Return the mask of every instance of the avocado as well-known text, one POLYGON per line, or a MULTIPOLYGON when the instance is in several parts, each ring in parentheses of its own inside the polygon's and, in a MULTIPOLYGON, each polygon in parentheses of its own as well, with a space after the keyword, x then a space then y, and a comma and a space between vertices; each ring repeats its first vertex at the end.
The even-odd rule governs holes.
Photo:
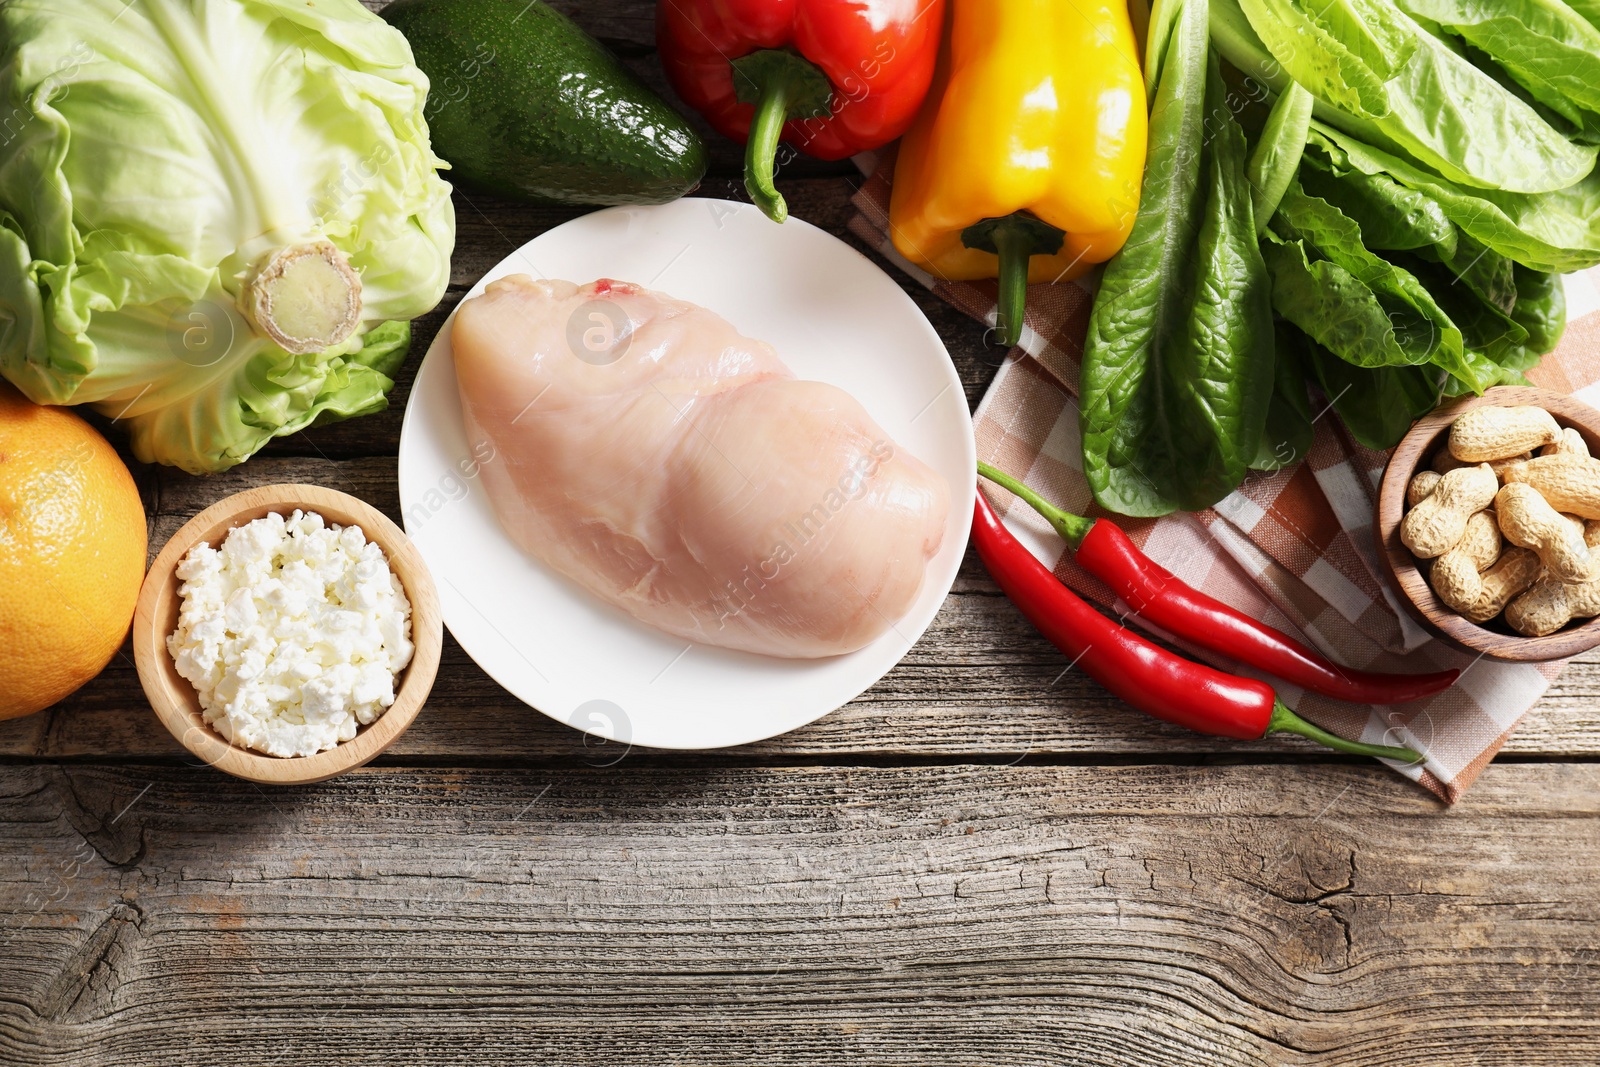
POLYGON ((380 15, 408 37, 418 65, 432 82, 425 110, 435 152, 452 166, 448 178, 468 188, 544 204, 632 204, 668 202, 685 194, 700 181, 708 164, 705 144, 684 118, 576 24, 541 0, 395 0, 380 15))

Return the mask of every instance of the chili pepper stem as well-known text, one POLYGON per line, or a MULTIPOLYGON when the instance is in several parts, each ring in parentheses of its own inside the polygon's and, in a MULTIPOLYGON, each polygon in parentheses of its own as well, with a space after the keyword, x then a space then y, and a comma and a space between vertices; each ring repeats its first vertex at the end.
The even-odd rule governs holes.
POLYGON ((1023 500, 1048 521, 1058 534, 1076 552, 1095 524, 1097 520, 1073 514, 1053 506, 1019 480, 980 460, 977 466, 980 475, 1002 486, 1023 500))
POLYGON ((1312 724, 1279 701, 1275 705, 1265 734, 1281 732, 1298 734, 1334 750, 1351 754, 1392 760, 1408 764, 1420 764, 1424 759, 1418 752, 1406 747, 1377 745, 1347 740, 1312 724))

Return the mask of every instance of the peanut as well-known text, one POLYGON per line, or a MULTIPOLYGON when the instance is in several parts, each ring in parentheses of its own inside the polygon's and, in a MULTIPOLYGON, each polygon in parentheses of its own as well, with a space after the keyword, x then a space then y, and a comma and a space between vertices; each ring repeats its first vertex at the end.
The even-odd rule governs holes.
POLYGON ((1480 575, 1498 560, 1501 550, 1501 536, 1492 511, 1480 511, 1470 517, 1462 537, 1452 548, 1433 561, 1429 581, 1441 600, 1454 611, 1465 614, 1484 592, 1480 575))
POLYGON ((1556 511, 1572 514, 1585 519, 1600 519, 1600 460, 1567 453, 1560 453, 1511 464, 1504 469, 1503 476, 1507 484, 1520 483, 1532 486, 1556 511))
POLYGON ((1472 463, 1509 458, 1561 439, 1562 429, 1548 412, 1536 406, 1503 407, 1483 406, 1472 409, 1460 416, 1452 426, 1449 438, 1449 450, 1456 459, 1472 463))
POLYGON ((1441 474, 1430 469, 1416 473, 1407 488, 1407 507, 1414 507, 1434 491, 1441 478, 1441 474))
POLYGON ((1530 452, 1524 452, 1512 457, 1493 461, 1489 461, 1489 465, 1496 475, 1503 483, 1504 473, 1511 465, 1530 460, 1534 455, 1530 452))
POLYGON ((1506 621, 1517 632, 1527 636, 1543 636, 1557 631, 1575 618, 1589 619, 1600 613, 1600 579, 1578 583, 1567 583, 1548 576, 1543 578, 1510 602, 1506 609, 1506 621))
POLYGON ((1432 582, 1436 593, 1445 604, 1469 620, 1480 624, 1493 618, 1502 611, 1510 600, 1534 584, 1540 576, 1541 566, 1537 555, 1529 549, 1514 547, 1509 549, 1486 571, 1480 574, 1466 553, 1447 553, 1435 562, 1432 573, 1432 582))
POLYGON ((1511 483, 1500 489, 1495 498, 1495 507, 1502 534, 1509 543, 1536 551, 1549 577, 1570 583, 1587 581, 1590 576, 1592 561, 1583 536, 1583 528, 1558 512, 1534 488, 1522 483, 1511 483))
POLYGON ((1577 455, 1587 458, 1590 454, 1587 444, 1581 433, 1573 428, 1567 427, 1562 430, 1562 436, 1554 442, 1541 448, 1538 454, 1542 456, 1565 454, 1577 455))
POLYGON ((1563 518, 1572 524, 1590 552, 1591 568, 1587 580, 1600 578, 1600 540, 1600 521, 1583 519, 1574 515, 1563 514, 1563 518))
POLYGON ((1488 569, 1499 559, 1502 549, 1502 535, 1494 511, 1486 510, 1477 513, 1470 517, 1461 539, 1444 555, 1461 552, 1469 558, 1480 573, 1488 569))
POLYGON ((1471 516, 1489 505, 1499 488, 1498 480, 1487 463, 1474 467, 1462 468, 1443 475, 1436 489, 1405 516, 1400 526, 1401 541, 1417 558, 1430 559, 1443 554, 1461 538, 1471 516))
MULTIPOLYGON (((1448 448, 1442 448, 1435 456, 1430 468, 1435 472, 1442 474, 1451 470, 1476 465, 1458 460, 1450 454, 1448 448)), ((1513 464, 1533 458, 1533 452, 1524 452, 1511 457, 1489 461, 1489 465, 1495 472, 1497 476, 1501 476, 1504 469, 1513 464)))

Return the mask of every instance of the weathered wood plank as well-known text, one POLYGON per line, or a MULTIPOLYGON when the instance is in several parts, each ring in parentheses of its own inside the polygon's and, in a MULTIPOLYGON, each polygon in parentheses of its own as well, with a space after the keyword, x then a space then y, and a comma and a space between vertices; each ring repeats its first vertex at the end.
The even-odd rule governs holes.
MULTIPOLYGON (((969 554, 954 590, 930 629, 899 666, 858 700, 802 731, 736 752, 735 759, 861 756, 957 759, 977 757, 1000 764, 1031 757, 1088 754, 1165 757, 1223 753, 1317 755, 1319 750, 1295 739, 1274 739, 1256 744, 1205 738, 1134 714, 1079 672, 1063 672, 1068 660, 1046 643, 999 593, 976 558, 969 554)), ((487 677, 449 640, 433 696, 415 724, 390 751, 388 761, 461 757, 475 760, 564 758, 583 751, 580 735, 529 710, 487 677)), ((0 723, 0 756, 174 758, 182 754, 145 705, 126 649, 105 674, 59 707, 36 717, 0 723)), ((153 553, 193 514, 233 491, 271 482, 308 481, 355 494, 399 519, 393 458, 379 457, 342 461, 301 458, 260 457, 226 474, 200 478, 169 470, 149 471, 153 553)), ((1600 651, 1575 663, 1512 739, 1507 755, 1600 756, 1600 651)))
MULTIPOLYGON (((1275 739, 1255 744, 1204 738, 1130 712, 1080 672, 1062 672, 1067 664, 999 593, 970 553, 954 591, 926 635, 899 666, 860 699, 800 732, 737 751, 737 759, 861 755, 960 758, 978 756, 996 763, 1066 754, 1149 755, 1294 753, 1311 756, 1319 751, 1295 739, 1275 739)), ((417 721, 391 750, 388 759, 460 757, 485 760, 565 757, 582 751, 580 735, 529 710, 485 676, 453 642, 449 641, 433 696, 417 721)), ((53 757, 174 758, 182 753, 146 708, 126 649, 102 676, 57 708, 38 716, 0 723, 0 755, 53 757)), ((312 459, 260 458, 231 472, 202 479, 167 470, 155 472, 152 551, 156 550, 193 514, 231 492, 253 485, 287 481, 309 481, 354 493, 397 519, 400 514, 391 458, 331 462, 312 459)), ((1600 652, 1574 664, 1509 745, 1508 754, 1581 756, 1600 754, 1600 652)))
POLYGON ((10 767, 0 771, 0 912, 8 940, 0 964, 0 1062, 22 1065, 390 1063, 398 1055, 437 1065, 512 1062, 537 1052, 558 1063, 780 1063, 1236 1064, 1593 1063, 1600 1054, 1600 965, 1591 924, 1600 907, 1600 801, 1589 766, 1529 765, 1491 767, 1466 806, 1451 812, 1372 767, 793 769, 587 769, 574 761, 560 767, 469 772, 369 770, 311 788, 264 791, 200 768, 10 767))

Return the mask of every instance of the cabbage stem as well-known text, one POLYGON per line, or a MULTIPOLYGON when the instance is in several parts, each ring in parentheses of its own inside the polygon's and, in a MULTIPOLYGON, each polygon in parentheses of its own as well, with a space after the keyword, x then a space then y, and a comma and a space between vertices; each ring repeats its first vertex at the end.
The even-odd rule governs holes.
POLYGON ((240 294, 240 307, 258 332, 292 354, 316 353, 346 340, 359 325, 362 307, 361 282, 342 251, 327 241, 285 247, 270 256, 240 294))

